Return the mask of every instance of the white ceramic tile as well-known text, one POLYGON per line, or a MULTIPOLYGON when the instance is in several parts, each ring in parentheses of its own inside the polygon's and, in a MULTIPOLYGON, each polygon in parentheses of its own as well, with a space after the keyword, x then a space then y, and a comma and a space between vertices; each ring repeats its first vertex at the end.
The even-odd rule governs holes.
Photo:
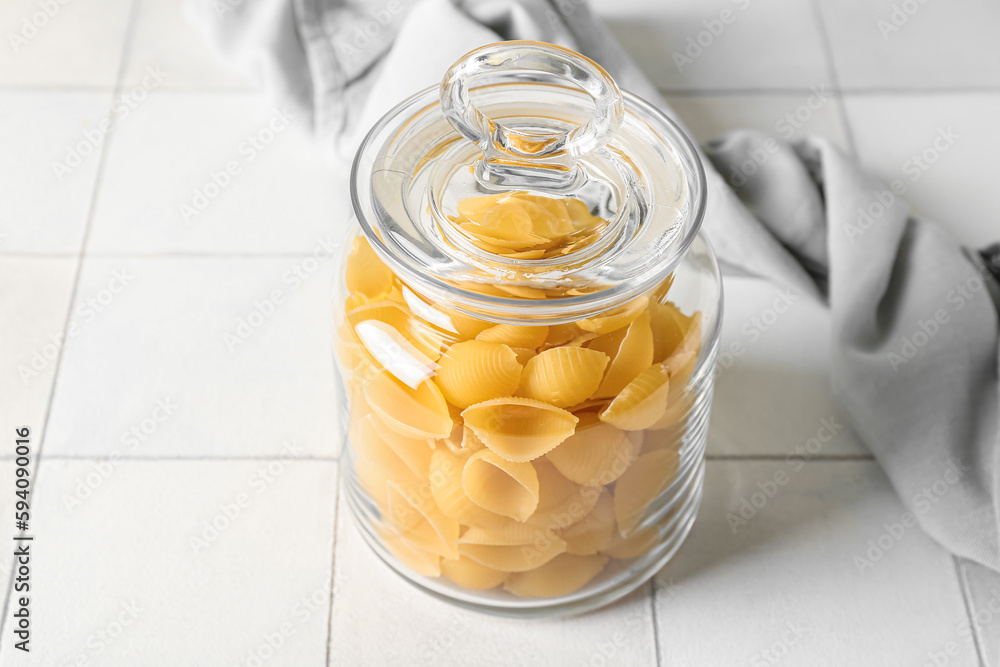
POLYGON ((0 388, 0 433, 4 434, 0 454, 8 456, 13 454, 13 441, 7 436, 20 426, 28 425, 34 433, 35 447, 41 442, 45 417, 60 350, 64 347, 64 326, 76 269, 76 259, 36 258, 21 258, 0 256, 0 388))
POLYGON ((185 17, 185 3, 168 0, 140 0, 137 6, 138 11, 135 35, 126 65, 124 80, 127 86, 140 85, 149 68, 163 69, 168 75, 163 84, 165 88, 233 89, 248 89, 250 85, 240 77, 228 71, 212 51, 208 43, 196 26, 185 17))
POLYGON ((692 533, 674 561, 658 574, 658 619, 665 664, 732 665, 846 665, 865 666, 934 664, 929 656, 955 648, 943 665, 974 667, 978 662, 972 641, 955 630, 966 614, 951 557, 917 527, 900 528, 893 539, 885 526, 899 522, 905 510, 875 462, 820 462, 807 464, 797 472, 781 462, 708 462, 706 496, 692 533), (742 498, 759 506, 757 513, 733 533, 726 515, 739 513, 742 498), (855 559, 868 559, 869 540, 888 547, 883 556, 873 551, 870 568, 855 559), (773 484, 772 498, 752 500, 752 494, 761 493, 757 483, 773 484), (777 471, 785 471, 784 485, 772 482, 777 471), (724 640, 705 641, 714 632, 724 632, 724 640))
POLYGON ((333 262, 299 258, 265 259, 90 259, 85 262, 73 314, 81 332, 68 344, 54 397, 47 450, 49 454, 147 456, 259 456, 280 454, 292 442, 291 454, 331 456, 338 451, 330 342, 330 290, 333 262))
POLYGON ((611 30, 657 86, 667 89, 695 89, 804 88, 829 82, 829 67, 823 52, 819 26, 811 4, 805 0, 778 3, 749 0, 678 0, 652 3, 647 0, 595 0, 593 6, 597 14, 606 20, 611 30))
POLYGON ((5 148, 0 154, 0 178, 6 194, 0 198, 0 250, 11 252, 77 252, 81 246, 101 155, 108 136, 101 128, 109 126, 111 93, 29 92, 0 91, 0 144, 5 148))
POLYGON ((737 95, 666 95, 667 100, 699 143, 704 143, 734 129, 744 128, 757 130, 784 140, 791 140, 808 134, 828 138, 847 151, 849 144, 838 103, 829 86, 819 86, 813 91, 796 94, 764 95, 741 94, 737 95))
POLYGON ((282 120, 286 111, 265 105, 260 95, 233 93, 179 93, 158 91, 134 111, 134 120, 117 132, 111 144, 97 202, 89 248, 93 252, 153 252, 172 251, 273 253, 310 251, 318 235, 342 229, 349 217, 349 199, 344 168, 325 163, 300 119, 282 120))
POLYGON ((958 632, 965 633, 971 631, 976 634, 985 667, 1000 667, 1000 573, 970 561, 959 560, 959 569, 969 606, 969 619, 958 628, 958 632))
POLYGON ((862 163, 886 184, 899 178, 907 188, 904 196, 915 212, 936 222, 953 233, 961 243, 979 246, 1000 241, 1000 206, 989 178, 996 172, 996 147, 1000 142, 1000 128, 996 121, 1000 113, 1000 94, 948 94, 944 95, 847 96, 845 105, 862 163))
POLYGON ((1000 23, 1000 5, 990 0, 952 0, 944 3, 913 0, 819 0, 827 30, 840 85, 846 89, 993 87, 1000 86, 1000 43, 997 39, 997 27, 1000 23))
POLYGON ((0 51, 0 84, 13 84, 35 86, 93 86, 112 87, 116 81, 123 50, 132 0, 89 0, 85 2, 69 2, 57 0, 5 0, 0 7, 0 35, 4 36, 0 51))
MULTIPOLYGON (((35 514, 32 609, 34 622, 30 665, 280 665, 314 667, 325 665, 336 483, 335 462, 294 461, 268 476, 265 462, 121 462, 101 479, 96 461, 46 461, 42 463, 34 496, 35 514), (101 480, 79 505, 68 501, 87 480, 101 480)), ((9 643, 10 625, 5 626, 0 665, 29 665, 9 643)))
POLYGON ((831 391, 829 369, 829 316, 825 306, 805 295, 782 291, 764 280, 726 276, 725 281, 725 311, 720 342, 718 368, 709 433, 708 453, 720 455, 744 455, 801 456, 805 458, 865 454, 867 449, 847 423, 843 410, 831 391))
POLYGON ((464 665, 546 667, 557 665, 626 665, 637 667, 653 667, 656 663, 648 585, 605 609, 572 618, 523 621, 470 612, 434 599, 401 579, 367 547, 349 515, 345 499, 341 501, 335 562, 335 586, 331 638, 332 665, 424 665, 438 667, 459 667, 464 665))

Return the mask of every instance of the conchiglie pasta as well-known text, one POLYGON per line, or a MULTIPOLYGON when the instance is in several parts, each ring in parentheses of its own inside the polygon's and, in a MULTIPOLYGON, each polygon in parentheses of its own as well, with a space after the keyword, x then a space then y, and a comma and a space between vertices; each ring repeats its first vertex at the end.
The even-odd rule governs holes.
POLYGON ((697 312, 689 319, 687 328, 681 341, 662 363, 670 375, 672 383, 682 384, 687 381, 694 369, 700 349, 701 341, 701 313, 697 312))
POLYGON ((453 405, 462 408, 494 398, 513 395, 519 384, 522 368, 515 353, 506 344, 475 340, 456 343, 441 357, 435 380, 447 400, 453 405))
MULTIPOLYGON (((372 321, 380 322, 396 331, 397 335, 419 350, 421 354, 435 362, 440 356, 444 343, 444 336, 429 325, 416 318, 400 304, 389 301, 380 301, 351 309, 345 317, 355 332, 355 336, 359 343, 364 344, 357 327, 363 323, 372 321)), ((376 356, 375 351, 371 349, 372 357, 376 356)))
POLYGON ((442 556, 430 553, 407 543, 396 534, 387 529, 376 526, 376 530, 383 544, 395 558, 419 575, 433 578, 441 575, 442 556))
POLYGON ((669 374, 661 365, 657 364, 640 373, 600 414, 600 419, 624 430, 639 430, 648 428, 657 422, 666 411, 669 388, 669 374))
POLYGON ((580 589, 602 571, 609 558, 600 554, 582 556, 565 553, 557 556, 545 564, 528 571, 509 574, 504 583, 504 589, 511 593, 520 597, 557 597, 567 595, 580 589))
POLYGON ((603 489, 592 511, 582 520, 560 532, 560 536, 567 544, 566 552, 575 555, 590 555, 598 552, 610 545, 615 533, 615 517, 612 497, 608 490, 603 489))
POLYGON ((391 526, 404 542, 424 551, 452 559, 459 557, 456 545, 460 531, 458 522, 446 516, 429 497, 425 497, 419 492, 405 489, 391 481, 387 484, 388 492, 388 516, 391 526))
POLYGON ((582 329, 599 334, 606 334, 629 325, 644 312, 648 303, 648 297, 641 296, 621 306, 612 309, 598 316, 581 320, 576 324, 582 329))
POLYGON ((500 343, 513 347, 536 349, 545 341, 548 330, 548 326, 523 326, 504 324, 498 324, 484 330, 476 336, 476 340, 500 343))
POLYGON ((457 455, 445 450, 437 449, 432 456, 429 471, 430 490, 433 498, 442 513, 463 525, 493 529, 502 529, 513 521, 509 518, 491 512, 478 505, 468 498, 463 487, 462 474, 469 454, 457 455))
POLYGON ((508 572, 521 572, 542 566, 565 551, 566 543, 558 538, 550 538, 536 543, 521 545, 501 546, 460 543, 457 548, 461 556, 469 558, 485 566, 496 570, 508 572))
POLYGON ((530 544, 552 538, 555 534, 548 534, 539 528, 528 524, 513 521, 505 525, 494 528, 470 527, 458 540, 458 544, 477 544, 491 546, 513 546, 530 544))
POLYGON ((388 293, 393 284, 393 274, 382 262, 375 253, 366 239, 360 236, 353 238, 352 247, 346 262, 346 283, 350 294, 359 294, 369 299, 375 299, 388 293))
POLYGON ((632 462, 634 453, 633 443, 629 439, 626 432, 601 421, 595 413, 582 413, 574 435, 546 454, 546 458, 558 469, 561 474, 577 484, 593 486, 603 486, 612 483, 621 476, 632 462))
POLYGON ((658 303, 653 301, 649 308, 654 344, 654 363, 659 363, 668 357, 680 344, 692 323, 691 319, 684 315, 673 302, 658 303))
POLYGON ((401 435, 411 438, 446 438, 451 434, 454 424, 450 416, 446 401, 433 380, 425 380, 414 390, 400 383, 385 371, 378 371, 365 380, 364 393, 366 401, 387 426, 401 435))
POLYGON ((571 436, 579 419, 570 412, 542 402, 524 398, 495 399, 474 405, 463 411, 462 416, 465 422, 489 449, 508 460, 518 462, 530 461, 543 455, 571 436))
POLYGON ((616 521, 621 535, 627 537, 639 523, 648 506, 662 493, 667 489, 674 480, 679 466, 679 456, 677 451, 670 449, 662 449, 648 452, 640 456, 634 465, 629 468, 616 483, 613 496, 616 521))
POLYGON ((488 590, 501 584, 507 576, 506 572, 493 569, 467 557, 460 557, 455 560, 444 560, 440 562, 440 573, 461 587, 471 590, 488 590))
POLYGON ((488 511, 515 519, 523 522, 533 513, 538 504, 538 480, 534 469, 530 463, 516 463, 502 458, 488 449, 482 449, 471 455, 464 467, 462 478, 463 487, 468 498, 488 511))
POLYGON ((654 525, 638 531, 623 539, 616 529, 609 544, 601 549, 601 553, 619 559, 631 559, 645 554, 657 545, 661 536, 659 527, 654 525))
POLYGON ((652 364, 654 354, 652 333, 648 313, 644 312, 626 328, 599 337, 587 344, 590 349, 602 352, 611 358, 611 362, 600 385, 592 395, 593 398, 608 398, 616 396, 644 370, 652 364))
POLYGON ((549 460, 542 458, 533 462, 539 481, 539 500, 538 507, 527 523, 547 533, 567 528, 584 519, 594 508, 600 496, 600 488, 576 484, 561 474, 549 460))
POLYGON ((590 397, 600 384, 602 375, 609 361, 608 356, 600 352, 584 348, 564 346, 543 351, 529 361, 524 369, 518 391, 519 395, 548 403, 561 408, 570 407, 590 397))

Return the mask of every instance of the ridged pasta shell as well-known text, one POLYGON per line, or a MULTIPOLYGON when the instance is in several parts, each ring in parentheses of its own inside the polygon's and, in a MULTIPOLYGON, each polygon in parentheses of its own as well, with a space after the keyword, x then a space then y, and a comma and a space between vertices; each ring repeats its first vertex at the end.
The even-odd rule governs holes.
MULTIPOLYGON (((692 319, 684 315, 674 303, 668 301, 663 303, 653 302, 649 306, 654 346, 654 363, 658 363, 666 359, 680 344, 692 323, 692 319)), ((700 329, 699 331, 699 345, 700 343, 700 329)))
POLYGON ((417 439, 431 438, 435 439, 448 437, 451 433, 454 425, 449 413, 447 404, 440 390, 432 380, 425 380, 414 390, 400 383, 385 371, 378 371, 365 380, 364 395, 367 402, 382 421, 390 428, 405 437, 417 439))
POLYGON ((578 327, 575 323, 567 323, 550 326, 544 345, 547 348, 560 346, 565 344, 581 335, 584 331, 578 327))
POLYGON ((575 555, 564 553, 555 557, 547 563, 532 570, 508 575, 504 583, 504 589, 511 593, 520 597, 542 597, 547 598, 564 596, 579 590, 601 572, 609 559, 602 555, 575 555))
POLYGON ((614 491, 614 502, 615 514, 619 533, 626 538, 639 523, 646 509, 659 495, 665 491, 674 480, 679 466, 679 456, 676 451, 669 449, 651 451, 640 456, 634 465, 629 468, 616 483, 614 491))
POLYGON ((417 493, 405 490, 391 480, 388 485, 388 517, 393 528, 404 542, 419 549, 451 559, 458 557, 457 542, 460 530, 458 522, 446 516, 429 497, 424 497, 417 493))
POLYGON ((565 551, 566 543, 557 537, 537 544, 508 546, 498 546, 471 544, 458 544, 458 550, 460 554, 492 569, 508 572, 520 572, 539 567, 565 551))
POLYGON ((387 301, 380 301, 350 310, 346 316, 352 327, 359 343, 364 343, 357 328, 364 322, 375 321, 381 322, 390 327, 425 356, 434 361, 439 360, 444 344, 444 338, 441 332, 414 316, 398 303, 387 301))
POLYGON ((615 533, 615 520, 612 495, 604 488, 592 511, 584 519, 561 532, 560 536, 567 544, 567 553, 578 555, 592 555, 609 546, 615 533))
POLYGON ((538 504, 538 480, 534 469, 530 463, 517 463, 502 458, 487 448, 474 452, 465 465, 462 478, 463 487, 468 498, 488 511, 515 519, 523 522, 533 513, 538 504))
POLYGON ((453 309, 443 307, 439 308, 445 313, 448 318, 448 326, 444 327, 447 330, 458 335, 458 337, 464 340, 472 339, 495 324, 466 314, 453 309))
POLYGON ((582 329, 599 334, 606 334, 629 325, 645 311, 648 303, 648 297, 640 296, 627 303, 612 309, 594 317, 578 320, 577 325, 582 329))
POLYGON ((612 483, 621 476, 633 461, 633 445, 625 432, 609 424, 600 421, 595 413, 582 413, 574 435, 546 454, 546 458, 556 467, 563 476, 578 484, 593 486, 602 486, 612 483))
POLYGON ((522 368, 511 348, 504 344, 475 340, 456 343, 441 357, 435 380, 447 400, 461 409, 490 399, 513 395, 519 384, 522 368))
POLYGON ((513 347, 512 350, 517 357, 518 362, 523 368, 531 358, 533 358, 536 354, 535 350, 529 348, 517 347, 513 347))
POLYGON ((419 575, 429 577, 438 577, 441 573, 442 559, 440 555, 430 553, 406 543, 398 535, 383 527, 376 525, 375 529, 381 541, 394 557, 419 575))
POLYGON ((490 512, 471 501, 465 493, 461 477, 469 454, 455 454, 438 448, 432 455, 429 472, 431 494, 435 502, 444 514, 463 525, 499 530, 512 523, 511 519, 490 512))
POLYGON ((429 439, 414 439, 405 437, 390 429, 374 415, 370 415, 364 419, 370 423, 375 433, 417 477, 423 480, 427 479, 431 455, 434 448, 434 441, 429 439))
POLYGON ((425 355, 399 331, 386 323, 378 320, 368 320, 359 323, 355 329, 355 333, 366 351, 377 364, 385 369, 401 382, 414 389, 422 382, 433 376, 438 364, 425 355))
POLYGON ((504 324, 500 324, 489 327, 476 336, 476 340, 507 344, 511 347, 521 347, 535 350, 545 341, 548 330, 548 326, 524 326, 504 324))
POLYGON ((555 535, 548 535, 537 527, 514 521, 504 526, 493 529, 474 527, 469 528, 459 539, 459 544, 477 544, 495 546, 510 546, 530 544, 553 537, 555 535))
POLYGON ((393 274, 381 261, 365 238, 360 235, 353 239, 351 248, 346 263, 345 275, 348 291, 353 294, 360 294, 371 300, 377 299, 389 292, 393 284, 393 274))
POLYGON ((470 590, 487 590, 501 584, 506 577, 507 573, 490 568, 466 557, 460 557, 455 560, 445 560, 441 562, 440 570, 443 575, 460 586, 470 590))
POLYGON ((653 339, 648 312, 644 312, 626 328, 602 336, 588 344, 588 348, 605 353, 611 358, 611 362, 600 385, 594 393, 592 398, 607 398, 616 396, 645 369, 653 363, 653 339))
POLYGON ((539 481, 539 504, 534 514, 528 519, 527 523, 542 530, 546 534, 568 528, 586 517, 593 509, 599 498, 601 490, 596 487, 578 485, 562 475, 548 459, 542 458, 533 462, 539 481))
POLYGON ((461 413, 465 423, 469 426, 488 448, 503 458, 516 462, 528 462, 543 455, 572 435, 578 420, 572 413, 539 401, 525 398, 500 398, 470 406, 461 413))
POLYGON ((670 375, 672 384, 682 385, 687 382, 694 370, 701 345, 701 330, 702 314, 699 310, 691 317, 682 339, 678 345, 662 363, 670 375))
POLYGON ((601 420, 610 423, 623 430, 640 430, 648 428, 657 422, 666 411, 669 388, 669 374, 660 364, 656 364, 639 374, 610 404, 600 415, 601 420))
POLYGON ((584 348, 567 346, 549 349, 540 353, 529 361, 522 374, 518 395, 548 403, 557 407, 566 408, 577 404, 590 397, 600 384, 603 372, 609 361, 608 356, 600 352, 584 348))

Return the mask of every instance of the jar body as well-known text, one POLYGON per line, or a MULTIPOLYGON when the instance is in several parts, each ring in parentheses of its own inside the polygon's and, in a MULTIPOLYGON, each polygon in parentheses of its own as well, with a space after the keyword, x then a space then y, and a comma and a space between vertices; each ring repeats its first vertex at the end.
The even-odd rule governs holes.
POLYGON ((709 244, 699 235, 668 279, 645 295, 593 317, 546 326, 500 324, 464 313, 440 298, 427 298, 380 263, 356 223, 348 235, 334 298, 335 341, 341 423, 346 437, 340 468, 348 507, 368 545, 399 574, 427 592, 472 609, 521 617, 576 613, 607 604, 647 581, 673 556, 690 530, 700 501, 722 300, 718 268, 709 244))

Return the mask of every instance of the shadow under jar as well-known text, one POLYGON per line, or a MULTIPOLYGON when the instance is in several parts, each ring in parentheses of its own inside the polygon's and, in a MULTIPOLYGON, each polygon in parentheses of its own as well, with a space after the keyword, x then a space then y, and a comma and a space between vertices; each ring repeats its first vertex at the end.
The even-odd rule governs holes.
POLYGON ((520 617, 575 613, 607 604, 643 584, 674 555, 690 529, 700 501, 722 298, 716 258, 699 232, 706 198, 703 168, 690 141, 673 122, 641 99, 620 91, 607 73, 591 60, 564 48, 533 42, 504 42, 470 52, 446 73, 441 87, 428 89, 398 105, 374 127, 356 154, 351 184, 355 216, 336 286, 335 349, 341 389, 340 414, 348 438, 341 470, 348 504, 364 539, 387 564, 422 590, 468 608, 520 617))

